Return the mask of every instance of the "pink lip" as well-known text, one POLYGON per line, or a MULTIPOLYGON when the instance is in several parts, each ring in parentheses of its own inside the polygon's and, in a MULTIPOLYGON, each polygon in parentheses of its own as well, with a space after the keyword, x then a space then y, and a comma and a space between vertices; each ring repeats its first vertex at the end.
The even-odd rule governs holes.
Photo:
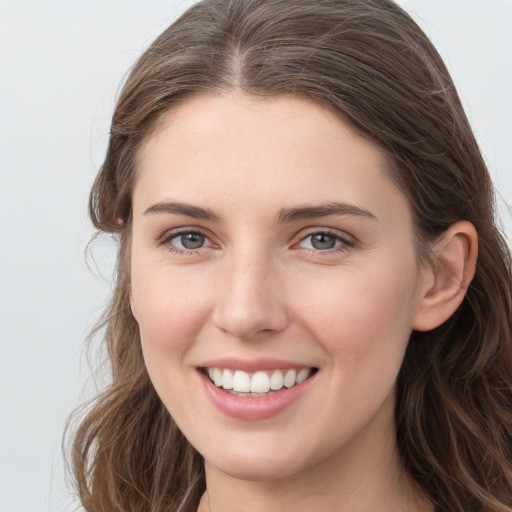
MULTIPOLYGON (((289 388, 284 388, 268 396, 255 398, 233 395, 214 385, 202 371, 198 371, 203 384, 206 394, 212 403, 221 413, 234 418, 253 421, 267 419, 280 413, 299 399, 307 389, 311 386, 317 375, 316 373, 301 383, 289 388)), ((297 364, 284 364, 281 360, 280 365, 274 368, 292 367, 296 368, 297 364)), ((231 368, 231 366, 223 366, 217 361, 214 367, 231 368)), ((257 369, 272 369, 267 367, 258 366, 257 369)))
POLYGON ((219 368, 237 370, 241 370, 250 373, 260 370, 272 370, 293 368, 294 369, 311 368, 311 366, 291 361, 275 359, 263 358, 251 360, 247 360, 234 358, 220 358, 203 362, 199 366, 203 368, 219 368))

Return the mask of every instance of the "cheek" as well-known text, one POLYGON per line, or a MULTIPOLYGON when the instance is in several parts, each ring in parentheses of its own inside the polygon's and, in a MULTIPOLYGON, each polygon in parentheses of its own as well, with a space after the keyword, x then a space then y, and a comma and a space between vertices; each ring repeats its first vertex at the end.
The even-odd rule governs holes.
MULTIPOLYGON (((309 329, 315 333, 318 340, 335 361, 343 361, 343 370, 357 373, 364 367, 369 371, 377 369, 382 372, 388 364, 392 373, 400 366, 411 331, 414 303, 414 294, 416 279, 416 266, 411 264, 406 265, 367 267, 348 272, 331 281, 340 284, 321 287, 322 293, 310 293, 303 310, 308 312, 309 329)), ((308 297, 308 290, 303 290, 302 297, 308 297)))
POLYGON ((401 366, 411 331, 412 303, 413 291, 416 275, 412 266, 408 269, 403 266, 395 272, 388 266, 385 272, 378 268, 346 273, 338 279, 339 286, 327 288, 308 302, 307 329, 312 333, 326 356, 326 373, 329 377, 329 391, 325 393, 326 403, 317 405, 313 415, 324 420, 329 429, 327 437, 335 440, 361 428, 387 403, 388 420, 392 421, 395 382, 401 366))
POLYGON ((156 357, 164 352, 177 355, 186 351, 190 343, 197 335, 202 325, 202 321, 208 314, 208 300, 206 295, 204 281, 200 287, 197 279, 179 270, 154 267, 149 272, 139 271, 136 259, 132 266, 132 292, 134 313, 138 322, 143 350, 147 361, 152 355, 156 357))
MULTIPOLYGON (((139 272, 136 267, 132 275, 132 285, 133 303, 136 310, 136 317, 139 327, 142 351, 146 367, 155 388, 168 410, 175 412, 187 407, 188 397, 187 381, 183 378, 188 354, 196 339, 207 312, 204 296, 196 291, 201 289, 194 286, 193 279, 183 279, 184 272, 180 272, 181 278, 167 268, 154 267, 149 272, 139 272)), ((138 260, 134 260, 134 267, 138 260)))

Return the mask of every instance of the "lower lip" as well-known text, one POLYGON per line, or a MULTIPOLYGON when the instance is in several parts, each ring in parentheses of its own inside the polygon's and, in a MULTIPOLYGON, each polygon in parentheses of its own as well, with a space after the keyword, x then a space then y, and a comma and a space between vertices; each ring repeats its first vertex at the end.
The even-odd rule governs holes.
POLYGON ((297 401, 309 387, 316 376, 316 374, 310 377, 301 383, 289 388, 284 388, 268 396, 262 397, 246 397, 233 395, 214 385, 207 376, 200 372, 205 390, 208 397, 214 406, 221 412, 226 415, 234 418, 253 421, 266 419, 274 416, 280 413, 297 401))

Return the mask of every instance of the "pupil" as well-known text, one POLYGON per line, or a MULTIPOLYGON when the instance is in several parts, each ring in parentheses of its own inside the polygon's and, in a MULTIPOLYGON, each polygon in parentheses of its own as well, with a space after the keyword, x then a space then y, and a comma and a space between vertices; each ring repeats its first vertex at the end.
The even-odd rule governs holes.
POLYGON ((187 233, 182 235, 181 236, 181 242, 183 246, 187 249, 195 249, 199 248, 204 244, 204 240, 205 236, 198 233, 187 233))
POLYGON ((335 241, 334 237, 324 234, 318 234, 312 236, 312 245, 315 249, 322 250, 332 249, 335 245, 335 241))

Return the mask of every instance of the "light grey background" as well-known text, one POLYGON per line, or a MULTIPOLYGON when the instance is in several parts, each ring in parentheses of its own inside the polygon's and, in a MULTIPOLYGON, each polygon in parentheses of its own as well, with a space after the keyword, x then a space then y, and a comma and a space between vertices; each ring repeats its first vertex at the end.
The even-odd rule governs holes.
MULTIPOLYGON (((84 339, 100 313, 110 290, 109 280, 115 247, 105 239, 95 243, 93 252, 104 280, 85 268, 84 251, 93 231, 86 217, 87 193, 105 152, 111 113, 120 81, 142 50, 193 0, 89 0, 80 2, 69 0, 0 0, 0 512, 32 512, 72 510, 73 500, 65 486, 60 442, 67 414, 95 388, 87 381, 90 373, 83 354, 84 339)), ((503 200, 512 203, 512 0, 400 0, 432 38, 449 66, 503 200)), ((507 231, 511 233, 512 218, 501 203, 507 231)))

